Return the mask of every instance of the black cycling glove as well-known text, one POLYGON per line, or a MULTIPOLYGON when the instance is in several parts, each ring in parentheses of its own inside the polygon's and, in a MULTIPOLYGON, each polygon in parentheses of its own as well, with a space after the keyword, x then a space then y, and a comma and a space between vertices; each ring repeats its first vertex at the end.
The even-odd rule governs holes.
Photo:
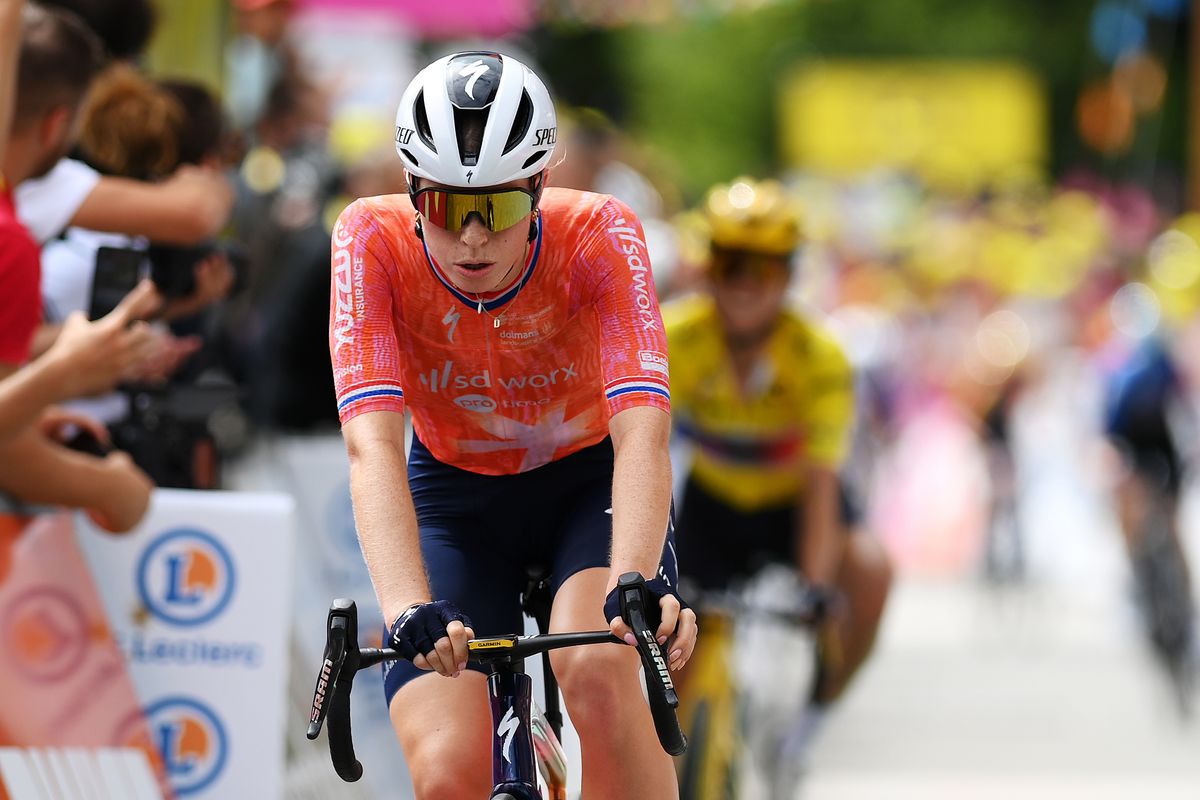
MULTIPOLYGON (((666 595, 674 596, 679 602, 682 610, 692 607, 678 594, 678 587, 670 583, 659 575, 644 583, 651 600, 646 610, 647 622, 653 632, 656 632, 661 622, 661 608, 659 602, 666 595)), ((621 616, 618 587, 614 587, 607 596, 604 607, 604 613, 606 622, 621 616)), ((628 620, 624 621, 629 624, 628 620)))
POLYGON ((390 645, 406 659, 411 660, 418 655, 425 655, 435 650, 436 642, 447 635, 446 625, 457 620, 467 627, 473 627, 470 619, 449 601, 440 600, 419 604, 409 608, 390 626, 388 640, 390 645))

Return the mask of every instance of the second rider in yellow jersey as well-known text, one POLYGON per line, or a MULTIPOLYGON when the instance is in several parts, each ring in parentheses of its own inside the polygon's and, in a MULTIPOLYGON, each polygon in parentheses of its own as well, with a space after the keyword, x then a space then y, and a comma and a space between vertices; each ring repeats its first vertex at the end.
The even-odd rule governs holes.
POLYGON ((684 489, 677 526, 680 572, 704 590, 726 589, 768 563, 781 562, 795 567, 819 597, 844 599, 827 625, 836 627, 842 657, 821 663, 809 710, 814 720, 838 697, 871 648, 890 584, 890 567, 881 545, 867 534, 848 536, 857 521, 839 481, 839 471, 848 449, 854 407, 852 370, 840 347, 812 318, 787 306, 785 300, 794 254, 802 239, 798 216, 777 182, 742 179, 710 191, 704 210, 709 229, 708 291, 662 306, 670 356, 673 421, 677 432, 693 444, 693 460, 684 489))

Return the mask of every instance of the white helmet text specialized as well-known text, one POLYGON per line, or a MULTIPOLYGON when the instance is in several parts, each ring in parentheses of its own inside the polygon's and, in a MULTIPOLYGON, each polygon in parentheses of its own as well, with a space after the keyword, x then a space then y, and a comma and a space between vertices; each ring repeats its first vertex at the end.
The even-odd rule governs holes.
POLYGON ((423 69, 410 83, 403 96, 396 117, 396 149, 409 173, 445 185, 465 188, 488 187, 532 176, 549 166, 557 136, 556 114, 550 95, 540 78, 517 59, 492 52, 472 51, 447 55, 423 69), (482 123, 481 140, 477 135, 482 123))

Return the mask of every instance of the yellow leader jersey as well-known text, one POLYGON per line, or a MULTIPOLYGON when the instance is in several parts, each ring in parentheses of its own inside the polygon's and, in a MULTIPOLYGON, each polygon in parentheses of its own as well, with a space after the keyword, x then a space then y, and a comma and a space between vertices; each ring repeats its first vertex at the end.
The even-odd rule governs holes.
POLYGON ((740 387, 723 339, 714 301, 708 296, 691 296, 663 305, 662 312, 668 339, 673 420, 677 431, 696 445, 692 474, 704 489, 737 508, 749 511, 796 502, 808 465, 838 469, 847 451, 854 404, 852 370, 840 346, 823 330, 792 310, 785 310, 744 389, 740 387))

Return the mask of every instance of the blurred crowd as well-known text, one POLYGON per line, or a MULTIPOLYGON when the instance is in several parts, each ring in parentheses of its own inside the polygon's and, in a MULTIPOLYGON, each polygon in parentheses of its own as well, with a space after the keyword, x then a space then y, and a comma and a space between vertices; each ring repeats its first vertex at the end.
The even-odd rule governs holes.
MULTIPOLYGON (((307 432, 337 425, 326 336, 329 223, 351 198, 402 190, 403 172, 387 141, 346 160, 330 144, 333 92, 310 73, 295 41, 291 0, 231 0, 233 35, 225 54, 226 84, 219 93, 197 82, 159 79, 145 72, 143 55, 163 7, 146 0, 2 0, 5 74, 17 78, 0 96, 0 130, 7 130, 0 204, 0 366, 2 370, 0 491, 21 503, 83 506, 113 529, 129 528, 145 509, 150 485, 219 488, 222 465, 262 431, 307 432)), ((869 494, 873 459, 896 442, 907 421, 932 407, 951 408, 985 441, 1004 433, 1006 412, 1055 365, 1080 355, 1099 375, 1115 373, 1147 339, 1163 341, 1173 353, 1185 350, 1200 288, 1200 218, 1180 217, 1138 186, 1115 186, 1082 174, 1053 185, 1025 176, 971 193, 941 191, 910 175, 880 172, 849 180, 802 174, 782 175, 806 223, 793 289, 796 302, 823 316, 841 336, 859 373, 859 455, 851 466, 862 493, 869 494)), ((643 219, 661 297, 683 294, 703 284, 703 235, 660 162, 599 111, 562 106, 561 160, 549 177, 554 184, 615 194, 643 219)), ((1197 368, 1179 357, 1180 374, 1193 375, 1197 368)))

